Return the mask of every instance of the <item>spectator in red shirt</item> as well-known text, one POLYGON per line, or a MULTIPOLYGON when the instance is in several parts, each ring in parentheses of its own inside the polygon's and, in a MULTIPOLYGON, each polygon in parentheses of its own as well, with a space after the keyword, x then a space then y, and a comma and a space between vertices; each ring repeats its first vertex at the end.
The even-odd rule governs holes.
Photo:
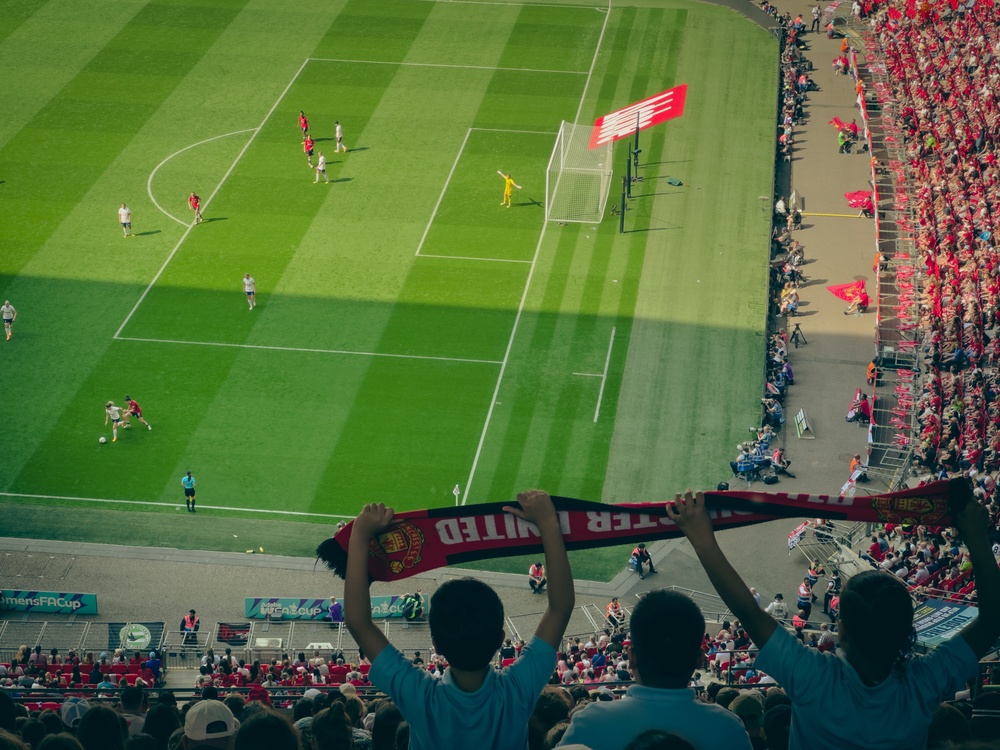
POLYGON ((884 553, 877 537, 872 535, 871 540, 871 544, 868 550, 868 555, 872 561, 879 563, 883 561, 884 557, 884 553))
POLYGON ((542 562, 534 562, 529 569, 529 585, 533 593, 543 593, 547 580, 545 576, 544 566, 542 562))

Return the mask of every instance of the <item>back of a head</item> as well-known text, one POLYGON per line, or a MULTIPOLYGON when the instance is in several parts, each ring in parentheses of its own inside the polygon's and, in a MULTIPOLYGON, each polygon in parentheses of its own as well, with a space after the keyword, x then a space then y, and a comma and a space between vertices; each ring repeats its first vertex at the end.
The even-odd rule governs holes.
POLYGON ((311 727, 314 744, 317 750, 352 750, 353 743, 351 723, 343 704, 338 702, 316 714, 313 719, 311 727))
POLYGON ((158 702, 152 706, 146 714, 142 731, 156 738, 162 746, 166 746, 166 742, 173 733, 182 726, 179 712, 175 705, 164 702, 158 702))
POLYGON ((641 733, 626 746, 624 750, 697 750, 691 743, 675 734, 665 732, 661 730, 653 729, 641 733))
POLYGON ((33 750, 82 750, 82 745, 72 734, 62 733, 50 734, 43 738, 33 750))
POLYGON ((0 691, 0 729, 13 733, 17 733, 17 727, 16 720, 18 716, 18 711, 17 706, 11 697, 4 691, 0 691))
POLYGON ((634 609, 631 620, 631 647, 635 655, 638 671, 637 680, 645 686, 668 689, 685 687, 702 657, 701 644, 705 628, 704 616, 692 599, 680 593, 668 591, 654 591, 643 597, 634 609))
POLYGON ((344 696, 343 704, 349 720, 352 727, 361 728, 361 723, 366 713, 366 708, 362 699, 355 695, 350 696, 344 696))
POLYGON ((945 703, 939 706, 933 713, 928 729, 927 747, 932 749, 945 746, 950 742, 963 742, 972 738, 972 732, 969 721, 959 709, 952 705, 945 703))
POLYGON ((132 686, 122 689, 119 699, 122 707, 125 711, 133 713, 141 709, 145 692, 140 688, 132 686))
POLYGON ((762 726, 766 738, 768 750, 788 750, 790 739, 791 715, 791 704, 779 704, 767 709, 762 718, 762 726))
POLYGON ((109 707, 101 704, 94 704, 84 713, 76 727, 76 736, 85 750, 124 750, 127 737, 127 728, 121 715, 109 707))
POLYGON ((158 750, 159 746, 156 739, 149 734, 141 733, 128 737, 126 744, 126 750, 158 750))
POLYGON ((0 750, 30 750, 30 746, 23 741, 17 734, 0 729, 0 750))
POLYGON ((430 633, 437 652, 443 655, 452 667, 463 670, 475 670, 484 668, 491 662, 502 641, 504 613, 503 605, 495 591, 486 584, 471 578, 464 578, 447 581, 432 595, 429 619, 430 633))
POLYGON ((265 708, 257 712, 242 725, 236 733, 233 748, 237 750, 275 750, 279 748, 298 748, 300 744, 299 734, 286 716, 268 708, 265 708))
POLYGON ((404 720, 401 712, 393 702, 385 702, 375 712, 372 730, 372 750, 390 750, 394 749, 396 732, 400 723, 404 720))
POLYGON ((913 625, 913 603, 905 584, 895 576, 881 571, 866 571, 850 578, 841 594, 839 616, 842 626, 841 641, 847 648, 848 659, 860 658, 875 666, 879 671, 886 670, 901 662, 903 658, 911 652, 915 637, 913 625))

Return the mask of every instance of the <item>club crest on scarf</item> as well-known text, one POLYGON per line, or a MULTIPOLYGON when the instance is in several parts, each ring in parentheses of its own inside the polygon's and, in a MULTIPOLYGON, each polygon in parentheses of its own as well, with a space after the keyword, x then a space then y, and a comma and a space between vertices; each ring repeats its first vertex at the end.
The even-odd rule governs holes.
POLYGON ((370 547, 370 554, 383 561, 391 573, 397 575, 408 569, 412 568, 421 562, 421 555, 425 540, 423 532, 413 524, 405 520, 396 524, 372 540, 370 547))
POLYGON ((874 495, 869 499, 881 522, 888 523, 903 524, 938 525, 946 512, 946 503, 942 501, 936 501, 927 497, 895 497, 884 495, 874 495))

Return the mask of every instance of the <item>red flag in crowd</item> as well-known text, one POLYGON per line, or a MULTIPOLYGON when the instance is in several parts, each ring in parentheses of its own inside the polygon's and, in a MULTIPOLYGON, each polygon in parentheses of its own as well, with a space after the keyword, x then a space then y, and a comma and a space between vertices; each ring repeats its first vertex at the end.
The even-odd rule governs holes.
POLYGON ((828 290, 837 297, 848 302, 852 302, 859 298, 864 293, 866 293, 866 287, 864 279, 855 282, 843 284, 827 286, 828 290))

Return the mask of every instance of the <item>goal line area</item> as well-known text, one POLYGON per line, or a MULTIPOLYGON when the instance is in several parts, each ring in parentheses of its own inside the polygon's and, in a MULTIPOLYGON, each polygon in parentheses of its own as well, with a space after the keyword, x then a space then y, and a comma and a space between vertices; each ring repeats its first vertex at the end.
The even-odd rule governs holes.
POLYGON ((602 221, 610 190, 612 175, 612 142, 591 149, 589 143, 592 125, 562 121, 546 171, 546 199, 545 212, 547 221, 586 223, 598 223, 602 221))

